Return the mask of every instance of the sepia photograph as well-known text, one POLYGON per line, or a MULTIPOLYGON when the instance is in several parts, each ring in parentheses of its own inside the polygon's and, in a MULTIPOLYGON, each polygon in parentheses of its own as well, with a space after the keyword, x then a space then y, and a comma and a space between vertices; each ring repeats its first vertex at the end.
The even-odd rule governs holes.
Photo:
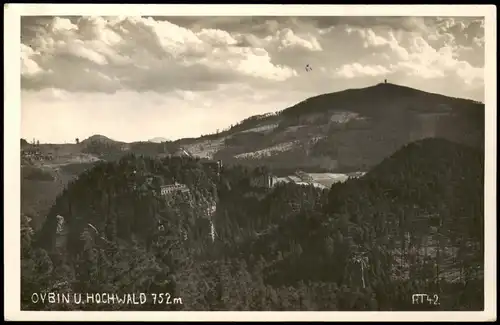
POLYGON ((397 312, 430 313, 429 319, 439 319, 435 312, 477 312, 476 316, 496 320, 496 255, 495 174, 496 140, 496 101, 496 47, 495 16, 488 6, 463 6, 461 14, 439 5, 440 10, 397 10, 397 6, 375 6, 348 14, 351 6, 273 6, 255 5, 255 13, 225 5, 228 15, 204 5, 191 15, 187 4, 178 14, 166 4, 161 11, 101 10, 99 5, 65 5, 89 10, 39 11, 17 16, 19 29, 10 64, 21 61, 10 79, 18 101, 4 109, 20 116, 8 137, 16 140, 5 156, 16 156, 17 168, 6 172, 17 185, 5 185, 5 200, 17 205, 4 217, 13 223, 4 247, 18 247, 16 267, 10 273, 19 295, 10 297, 18 315, 35 311, 51 312, 78 311, 82 321, 86 312, 132 311, 137 312, 353 312, 397 312), (337 7, 331 16, 324 10, 337 7), (307 7, 317 7, 308 15, 307 7))

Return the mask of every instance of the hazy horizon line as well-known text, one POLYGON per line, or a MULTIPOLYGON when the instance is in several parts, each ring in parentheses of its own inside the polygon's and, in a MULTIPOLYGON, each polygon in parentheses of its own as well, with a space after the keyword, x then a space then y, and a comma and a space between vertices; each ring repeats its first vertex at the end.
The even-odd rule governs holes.
MULTIPOLYGON (((347 88, 337 91, 320 93, 316 95, 308 97, 294 104, 283 109, 279 109, 275 111, 271 111, 264 114, 276 114, 284 111, 291 107, 310 99, 324 95, 338 93, 351 90, 360 89, 365 89, 377 86, 377 85, 386 84, 413 89, 423 92, 432 94, 436 94, 444 97, 470 101, 484 105, 485 103, 472 98, 460 97, 455 97, 414 87, 411 87, 403 84, 397 83, 386 82, 383 81, 366 87, 351 88, 347 88)), ((168 137, 160 135, 155 136, 148 139, 142 140, 127 141, 115 139, 107 136, 102 133, 95 133, 84 138, 84 140, 80 140, 80 142, 95 136, 103 136, 110 140, 127 144, 141 142, 147 142, 156 143, 153 141, 149 141, 158 138, 162 138, 167 140, 160 142, 173 142, 190 139, 198 139, 207 136, 218 134, 217 131, 221 129, 217 128, 211 132, 213 133, 201 134, 197 136, 185 137, 168 137)), ((237 124, 251 117, 261 115, 263 114, 252 114, 228 126, 220 132, 228 131, 237 124)), ((65 141, 64 143, 46 142, 40 142, 40 144, 49 144, 53 145, 70 144, 75 144, 77 136, 74 139, 65 141)), ((21 136, 21 139, 24 139, 30 143, 26 137, 21 136)), ((34 140, 40 140, 35 138, 34 138, 34 140)))

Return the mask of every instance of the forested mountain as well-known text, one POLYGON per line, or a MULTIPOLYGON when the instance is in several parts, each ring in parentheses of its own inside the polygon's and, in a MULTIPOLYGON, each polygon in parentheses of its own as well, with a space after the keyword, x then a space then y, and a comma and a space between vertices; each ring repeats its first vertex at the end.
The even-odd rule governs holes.
POLYGON ((77 177, 79 173, 93 166, 96 161, 116 161, 129 154, 160 158, 179 152, 181 148, 194 157, 222 160, 226 164, 237 164, 253 168, 264 165, 280 176, 287 176, 299 169, 305 172, 318 173, 326 172, 343 173, 366 171, 378 164, 384 159, 406 144, 425 138, 440 138, 484 149, 484 125, 485 109, 484 104, 469 100, 444 96, 389 83, 383 83, 367 87, 324 94, 309 98, 285 109, 273 113, 251 116, 221 131, 195 138, 156 142, 147 141, 127 143, 113 140, 102 135, 95 135, 83 140, 75 139, 75 143, 30 145, 21 139, 22 155, 36 149, 36 159, 22 159, 20 164, 42 169, 53 175, 54 180, 42 179, 22 179, 22 211, 40 223, 46 217, 46 212, 68 180, 77 177))
POLYGON ((223 131, 196 139, 183 139, 178 142, 197 156, 209 156, 250 166, 255 166, 264 164, 272 168, 292 168, 313 171, 326 171, 347 172, 365 170, 374 166, 406 144, 424 138, 437 137, 481 148, 484 147, 484 104, 475 101, 444 96, 390 83, 383 83, 358 89, 347 89, 342 91, 315 96, 272 114, 252 116, 223 131))
POLYGON ((115 162, 99 162, 67 187, 54 204, 42 229, 34 234, 27 218, 22 218, 22 304, 24 309, 62 309, 107 310, 111 309, 172 310, 481 310, 483 306, 483 191, 484 152, 440 139, 425 139, 406 145, 359 179, 351 179, 326 190, 293 184, 279 184, 270 190, 250 187, 250 178, 265 173, 265 168, 253 169, 239 165, 226 166, 219 175, 196 159, 184 157, 157 159, 128 155, 115 162), (182 299, 182 304, 160 305, 151 303, 132 305, 32 304, 29 299, 32 291, 67 292, 114 292, 118 293, 165 292, 182 299), (439 294, 439 304, 411 305, 413 293, 439 294), (167 198, 158 191, 162 184, 185 184, 188 190, 167 198), (216 204, 216 213, 207 213, 216 204))
MULTIPOLYGON (((76 152, 89 154, 108 161, 118 159, 127 153, 153 156, 172 153, 182 146, 196 157, 218 159, 253 167, 265 165, 273 169, 301 169, 307 171, 326 171, 347 172, 365 170, 374 166, 405 144, 429 137, 438 137, 480 148, 484 148, 484 126, 485 108, 483 103, 465 99, 444 96, 390 83, 382 83, 359 89, 349 89, 308 98, 292 106, 273 113, 251 116, 221 131, 195 138, 187 138, 174 141, 149 141, 126 143, 113 140, 101 135, 94 135, 76 144, 71 144, 76 152)), ((41 145, 41 151, 47 146, 41 145)))

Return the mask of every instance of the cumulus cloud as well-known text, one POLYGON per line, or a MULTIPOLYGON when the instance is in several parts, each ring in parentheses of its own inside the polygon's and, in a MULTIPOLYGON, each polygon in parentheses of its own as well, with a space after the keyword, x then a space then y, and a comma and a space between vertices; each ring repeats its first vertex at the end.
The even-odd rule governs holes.
POLYGON ((371 76, 373 77, 383 75, 390 73, 388 69, 380 65, 369 66, 369 65, 364 66, 358 63, 351 64, 347 64, 338 69, 337 76, 346 78, 350 79, 356 77, 371 76))
POLYGON ((35 60, 31 59, 34 56, 35 52, 28 46, 21 44, 21 71, 22 75, 30 76, 34 76, 42 72, 44 72, 43 71, 35 60))
MULTIPOLYGON (((475 17, 133 17, 23 17, 21 25, 21 72, 23 123, 23 128, 31 137, 42 131, 35 122, 47 111, 73 124, 102 113, 102 128, 114 122, 112 116, 122 111, 116 137, 126 129, 135 137, 146 128, 135 122, 147 123, 145 116, 156 121, 148 130, 157 132, 147 137, 163 136, 171 138, 200 135, 191 132, 210 132, 254 114, 283 109, 296 102, 321 93, 337 91, 347 88, 368 86, 387 78, 391 82, 449 95, 484 100, 484 19, 475 17), (189 119, 202 123, 184 130, 164 127, 171 121, 180 125, 189 119), (68 111, 75 115, 80 110, 85 117, 70 119, 68 111), (305 65, 312 66, 312 71, 305 71, 305 65), (208 115, 201 119, 195 114, 208 115)), ((61 136, 76 129, 63 127, 54 121, 54 130, 59 129, 61 136)), ((106 130, 92 130, 107 135, 106 130)))
MULTIPOLYGON (((152 18, 132 17, 121 18, 83 17, 73 22, 69 19, 57 17, 23 47, 35 50, 23 50, 21 61, 24 68, 22 75, 23 86, 28 89, 38 89, 48 86, 58 87, 72 91, 90 91, 134 89, 138 90, 167 91, 177 88, 188 89, 202 89, 235 79, 262 79, 267 82, 282 81, 294 75, 295 71, 290 67, 273 64, 269 53, 263 48, 236 46, 237 42, 229 32, 215 29, 201 29, 198 33, 165 21, 156 21, 152 18), (56 72, 52 75, 33 79, 32 75, 46 68, 56 72), (95 83, 96 75, 108 76, 95 83)), ((288 31, 281 40, 284 47, 296 45, 316 49, 318 44, 304 41, 288 31)))
POLYGON ((285 28, 285 29, 278 31, 276 36, 279 42, 279 50, 284 49, 292 47, 292 48, 296 47, 301 48, 312 51, 321 51, 322 49, 316 38, 308 34, 308 39, 302 38, 294 33, 290 28, 285 28))
MULTIPOLYGON (((381 27, 373 28, 347 27, 346 32, 362 42, 366 54, 356 58, 357 62, 344 64, 336 70, 335 77, 342 77, 350 79, 355 78, 379 76, 383 75, 397 80, 412 81, 418 84, 418 79, 432 80, 436 82, 458 85, 462 92, 473 88, 467 88, 472 85, 482 85, 484 81, 483 71, 484 59, 484 52, 475 48, 458 45, 456 35, 464 35, 464 31, 472 24, 477 24, 476 19, 467 24, 462 21, 457 22, 452 19, 442 20, 438 19, 435 24, 438 29, 426 28, 429 34, 413 31, 405 31, 381 27), (465 58, 466 53, 470 58, 465 58)), ((466 37, 477 37, 478 33, 474 28, 474 33, 466 37)), ((453 92, 451 88, 445 91, 449 94, 453 92)), ((425 30, 421 26, 420 30, 425 30)))
POLYGON ((218 85, 234 81, 252 83, 256 86, 277 87, 276 83, 287 81, 296 86, 298 76, 306 64, 318 65, 322 68, 334 68, 338 73, 333 76, 373 76, 402 71, 408 72, 408 76, 419 76, 427 79, 457 75, 456 67, 460 66, 461 71, 470 70, 470 75, 481 76, 477 72, 484 64, 484 22, 480 19, 397 17, 241 17, 240 25, 234 30, 236 19, 231 17, 165 17, 88 17, 66 18, 55 17, 34 27, 38 31, 30 39, 24 37, 21 52, 23 88, 30 89, 52 87, 76 91, 90 91, 147 90, 165 92, 177 89, 203 90, 216 89, 218 85), (245 28, 245 22, 255 22, 245 28), (259 25, 259 33, 253 31, 259 25))

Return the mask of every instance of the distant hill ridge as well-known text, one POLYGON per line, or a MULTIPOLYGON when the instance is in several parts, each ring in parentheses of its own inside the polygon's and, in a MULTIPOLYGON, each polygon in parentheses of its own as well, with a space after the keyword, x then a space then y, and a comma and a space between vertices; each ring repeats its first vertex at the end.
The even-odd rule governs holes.
POLYGON ((370 168, 405 144, 424 138, 442 138, 480 148, 484 147, 484 104, 476 101, 451 97, 390 83, 381 83, 369 87, 346 90, 314 96, 280 111, 248 117, 237 124, 219 132, 195 138, 185 138, 174 141, 167 141, 163 138, 154 138, 148 141, 139 141, 128 143, 114 140, 102 135, 94 135, 82 142, 84 150, 98 155, 119 156, 121 152, 145 153, 149 155, 174 154, 181 147, 196 157, 222 160, 251 166, 266 165, 271 168, 300 169, 312 172, 320 171, 353 172, 370 168))
POLYGON ((86 139, 80 142, 83 144, 92 143, 92 142, 109 143, 125 143, 123 142, 117 141, 109 138, 103 135, 97 134, 95 135, 93 135, 86 139))
MULTIPOLYGON (((482 103, 468 99, 456 98, 420 90, 405 86, 389 83, 380 83, 373 86, 362 88, 355 88, 337 92, 323 94, 309 98, 282 111, 283 115, 294 115, 328 110, 333 108, 330 104, 334 104, 340 108, 348 106, 352 111, 363 114, 372 115, 377 112, 374 108, 379 108, 378 105, 384 105, 395 99, 397 100, 412 101, 416 104, 426 101, 430 104, 436 105, 436 110, 438 110, 440 104, 455 104, 482 105, 482 103)), ((399 108, 404 110, 404 107, 399 108)))
POLYGON ((166 138, 162 137, 154 137, 156 138, 149 139, 148 142, 159 143, 170 141, 166 138))
MULTIPOLYGON (((355 105, 361 103, 375 105, 379 102, 389 102, 394 98, 398 99, 402 98, 406 100, 430 100, 439 102, 443 105, 455 103, 462 104, 459 106, 469 105, 479 109, 484 103, 470 99, 460 98, 453 97, 421 90, 402 85, 390 83, 380 83, 372 86, 361 88, 352 88, 330 93, 322 94, 308 98, 280 111, 251 116, 241 121, 237 126, 241 124, 250 124, 250 122, 256 122, 260 123, 268 119, 282 115, 287 116, 299 114, 310 114, 314 112, 331 109, 336 110, 341 109, 343 105, 349 105, 351 110, 370 114, 370 110, 364 109, 360 109, 355 105), (337 107, 331 107, 333 103, 337 107)), ((95 134, 82 141, 82 143, 94 141, 107 142, 128 143, 141 142, 139 141, 127 142, 115 140, 100 134, 95 134)), ((163 137, 155 137, 147 141, 156 143, 172 141, 163 137)), ((183 138, 173 142, 190 139, 194 140, 199 138, 183 138)), ((436 111, 440 111, 441 105, 436 105, 436 111)))

